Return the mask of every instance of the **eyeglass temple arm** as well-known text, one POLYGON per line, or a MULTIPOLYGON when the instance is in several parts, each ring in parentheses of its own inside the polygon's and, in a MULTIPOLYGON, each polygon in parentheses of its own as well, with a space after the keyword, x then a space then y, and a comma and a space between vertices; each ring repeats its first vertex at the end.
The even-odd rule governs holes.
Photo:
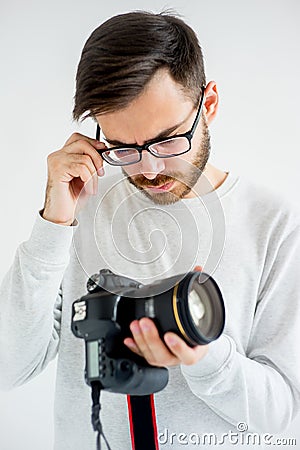
POLYGON ((97 123, 96 134, 96 140, 99 140, 100 138, 100 128, 98 124, 97 123))

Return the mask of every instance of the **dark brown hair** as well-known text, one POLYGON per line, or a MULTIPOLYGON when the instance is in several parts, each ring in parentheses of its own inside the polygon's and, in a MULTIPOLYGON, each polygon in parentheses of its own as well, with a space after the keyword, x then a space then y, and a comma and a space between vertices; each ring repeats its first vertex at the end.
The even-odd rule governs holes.
POLYGON ((78 121, 82 115, 86 113, 82 119, 99 114, 111 112, 127 106, 140 94, 158 69, 167 68, 174 80, 182 85, 186 94, 196 104, 199 99, 200 87, 205 84, 204 62, 202 52, 195 33, 184 21, 174 15, 167 13, 156 14, 142 11, 136 11, 112 17, 95 29, 84 45, 76 76, 76 88, 73 118, 78 121))

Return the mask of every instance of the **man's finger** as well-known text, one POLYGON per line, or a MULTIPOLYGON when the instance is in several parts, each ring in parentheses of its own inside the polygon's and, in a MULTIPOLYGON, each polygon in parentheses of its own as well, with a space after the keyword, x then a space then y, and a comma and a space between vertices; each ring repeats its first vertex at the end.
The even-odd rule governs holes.
POLYGON ((131 338, 125 338, 124 340, 124 344, 132 351, 140 356, 143 356, 140 350, 133 339, 131 338))
POLYGON ((140 319, 140 325, 143 335, 145 341, 149 350, 149 355, 147 359, 150 364, 157 365, 161 365, 166 366, 173 365, 179 361, 174 356, 165 345, 165 344, 161 339, 159 335, 158 331, 155 325, 151 319, 145 318, 140 319))
MULTIPOLYGON (((179 362, 176 357, 169 350, 161 339, 159 335, 156 327, 152 320, 148 318, 142 318, 142 319, 134 321, 130 324, 130 328, 133 336, 134 342, 138 350, 141 354, 148 362, 149 364, 157 366, 172 366, 180 363, 179 362)), ((133 348, 133 351, 137 350, 133 348)))
POLYGON ((98 140, 87 136, 77 132, 74 132, 69 138, 66 142, 65 145, 66 146, 75 142, 79 140, 84 140, 88 142, 92 145, 95 146, 95 145, 100 142, 98 140))
POLYGON ((164 335, 164 339, 166 344, 173 354, 180 360, 181 364, 187 365, 191 365, 196 363, 200 359, 205 356, 208 350, 208 345, 201 346, 197 346, 193 348, 189 347, 181 338, 174 333, 168 332, 164 335))

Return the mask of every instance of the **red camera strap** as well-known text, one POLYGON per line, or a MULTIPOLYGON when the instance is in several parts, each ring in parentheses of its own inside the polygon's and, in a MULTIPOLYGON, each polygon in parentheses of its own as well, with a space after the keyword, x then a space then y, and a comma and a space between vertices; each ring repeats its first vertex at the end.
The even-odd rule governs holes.
POLYGON ((128 412, 129 416, 131 440, 132 444, 132 450, 159 450, 155 410, 154 399, 154 394, 141 396, 133 396, 127 395, 128 412))

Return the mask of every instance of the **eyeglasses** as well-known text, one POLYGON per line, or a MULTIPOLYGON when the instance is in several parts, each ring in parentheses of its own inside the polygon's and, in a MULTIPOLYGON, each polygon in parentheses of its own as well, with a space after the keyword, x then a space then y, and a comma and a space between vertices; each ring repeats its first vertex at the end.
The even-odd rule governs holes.
MULTIPOLYGON (((134 145, 119 146, 104 150, 97 150, 98 152, 105 161, 111 165, 116 166, 124 166, 137 163, 142 160, 142 151, 146 150, 154 156, 158 158, 171 158, 188 152, 191 148, 191 142, 200 118, 203 104, 205 88, 203 85, 201 89, 202 92, 199 107, 193 124, 190 130, 186 133, 173 136, 163 140, 158 139, 149 141, 142 146, 134 145)), ((96 135, 96 139, 99 140, 100 136, 100 128, 97 124, 96 135)))

